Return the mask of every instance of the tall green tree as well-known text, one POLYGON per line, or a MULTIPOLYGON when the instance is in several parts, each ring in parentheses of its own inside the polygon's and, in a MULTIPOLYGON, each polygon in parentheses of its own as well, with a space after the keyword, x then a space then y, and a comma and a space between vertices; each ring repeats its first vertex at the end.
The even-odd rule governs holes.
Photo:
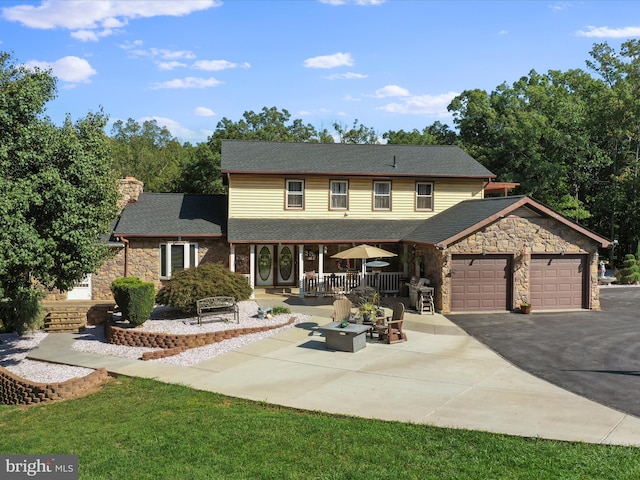
POLYGON ((362 123, 358 125, 358 120, 355 119, 351 128, 338 122, 333 123, 333 127, 338 135, 340 143, 355 144, 375 144, 380 143, 378 135, 374 129, 363 125, 362 123))
POLYGON ((91 113, 74 123, 68 116, 61 127, 55 126, 44 114, 46 104, 56 96, 56 83, 49 71, 31 70, 17 64, 9 54, 0 52, 0 214, 2 221, 0 232, 0 292, 3 320, 20 330, 25 319, 23 313, 39 301, 41 294, 36 284, 67 291, 89 273, 97 270, 109 253, 106 247, 99 243, 100 236, 108 232, 110 224, 117 214, 118 190, 110 170, 109 143, 104 131, 108 119, 101 113, 91 113))
POLYGON ((214 132, 208 139, 208 143, 213 152, 220 153, 222 140, 232 139, 239 140, 251 140, 285 142, 317 142, 332 143, 333 139, 326 130, 319 132, 310 124, 305 124, 299 119, 291 120, 291 114, 285 109, 279 110, 275 107, 264 107, 260 112, 246 111, 241 120, 235 122, 225 117, 218 123, 214 132))
POLYGON ((426 127, 421 131, 414 129, 409 132, 402 130, 385 132, 382 137, 386 140, 388 144, 419 145, 454 145, 458 143, 458 136, 456 132, 452 130, 449 126, 438 121, 426 127))
POLYGON ((640 239, 640 232, 637 227, 640 220, 640 201, 637 194, 640 184, 640 40, 631 40, 623 43, 618 53, 605 43, 595 45, 590 53, 592 58, 587 64, 607 89, 592 101, 598 107, 597 124, 593 127, 598 128, 602 144, 611 159, 611 165, 607 177, 601 179, 599 192, 594 195, 602 211, 600 227, 610 226, 610 238, 619 238, 622 251, 631 252, 640 239))
POLYGON ((590 218, 588 201, 593 179, 599 178, 608 167, 610 159, 601 148, 587 120, 593 115, 592 98, 603 86, 582 70, 571 70, 567 72, 551 71, 543 75, 532 71, 512 85, 502 84, 489 94, 479 90, 466 91, 453 100, 449 108, 454 114, 454 121, 460 131, 460 139, 468 151, 503 180, 521 183, 520 192, 527 193, 576 220, 590 218))
POLYGON ((156 120, 147 120, 141 124, 130 118, 126 122, 119 120, 114 123, 111 132, 113 159, 113 169, 121 178, 132 176, 145 183, 145 191, 162 192, 168 192, 181 174, 181 164, 185 161, 183 147, 176 138, 172 136, 168 129, 159 125, 156 120))
POLYGON ((207 143, 198 143, 195 147, 187 143, 183 145, 186 157, 185 161, 182 166, 182 173, 175 183, 172 190, 175 192, 208 194, 221 194, 226 192, 226 188, 223 183, 221 173, 221 156, 219 152, 214 152, 207 143))

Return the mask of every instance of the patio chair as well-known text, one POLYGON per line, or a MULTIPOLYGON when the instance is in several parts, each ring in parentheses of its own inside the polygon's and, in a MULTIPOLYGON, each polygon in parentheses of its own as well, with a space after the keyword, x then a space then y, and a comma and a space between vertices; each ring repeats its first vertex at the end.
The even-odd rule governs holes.
POLYGON ((348 299, 342 298, 344 299, 336 299, 333 303, 334 311, 332 315, 332 319, 336 322, 341 322, 344 320, 350 320, 352 313, 352 302, 348 299))
POLYGON ((392 316, 386 318, 386 322, 382 325, 376 325, 374 328, 377 332, 381 341, 385 341, 388 344, 407 341, 407 337, 403 330, 403 323, 405 308, 404 304, 400 302, 397 302, 393 309, 392 316))

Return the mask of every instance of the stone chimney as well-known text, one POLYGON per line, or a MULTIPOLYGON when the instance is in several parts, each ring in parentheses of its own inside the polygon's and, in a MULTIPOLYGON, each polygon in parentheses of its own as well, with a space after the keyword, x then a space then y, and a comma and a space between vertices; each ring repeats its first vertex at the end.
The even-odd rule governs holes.
POLYGON ((140 194, 143 193, 143 188, 144 184, 140 181, 133 177, 128 176, 124 179, 119 180, 119 190, 122 196, 119 202, 120 208, 124 208, 127 204, 134 203, 138 200, 140 194))

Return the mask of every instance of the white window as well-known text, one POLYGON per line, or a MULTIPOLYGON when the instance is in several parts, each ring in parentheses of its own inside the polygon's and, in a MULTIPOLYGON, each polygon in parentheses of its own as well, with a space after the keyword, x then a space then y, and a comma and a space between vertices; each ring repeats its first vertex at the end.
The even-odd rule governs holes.
POLYGON ((338 210, 344 210, 348 209, 348 181, 344 180, 331 180, 330 183, 330 208, 338 210))
POLYGON ((303 209, 304 205, 304 180, 286 180, 286 207, 289 209, 303 209))
POLYGON ((427 182, 416 182, 416 210, 424 210, 433 211, 433 183, 427 182))
POLYGON ((171 278, 171 276, 181 270, 198 265, 198 247, 197 243, 179 242, 174 243, 168 243, 160 244, 160 278, 171 278))
POLYGON ((373 183, 373 192, 374 196, 373 209, 376 210, 391 210, 391 181, 377 181, 373 183))

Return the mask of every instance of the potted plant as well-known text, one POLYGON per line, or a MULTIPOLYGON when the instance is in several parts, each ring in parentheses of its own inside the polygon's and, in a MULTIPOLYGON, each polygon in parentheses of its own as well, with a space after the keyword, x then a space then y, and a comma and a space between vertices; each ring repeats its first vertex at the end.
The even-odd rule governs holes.
POLYGON ((520 305, 520 312, 524 314, 528 314, 531 313, 531 304, 527 302, 522 302, 520 305))
POLYGON ((363 302, 359 307, 359 311, 362 317, 363 321, 368 322, 372 322, 376 314, 377 307, 374 303, 368 302, 363 302))

